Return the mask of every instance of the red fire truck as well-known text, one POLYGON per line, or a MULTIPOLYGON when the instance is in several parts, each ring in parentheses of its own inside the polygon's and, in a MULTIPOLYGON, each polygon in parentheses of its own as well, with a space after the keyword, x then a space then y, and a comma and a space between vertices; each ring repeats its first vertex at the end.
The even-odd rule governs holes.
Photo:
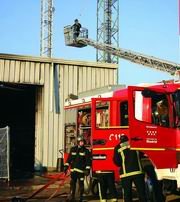
MULTIPOLYGON (((130 140, 131 149, 139 150, 143 152, 154 165, 159 179, 177 180, 177 187, 180 187, 180 106, 180 82, 171 81, 165 82, 147 85, 147 84, 136 86, 130 86, 126 88, 121 88, 108 92, 90 96, 82 97, 75 100, 68 99, 65 105, 65 110, 75 118, 74 122, 74 134, 83 134, 86 140, 87 145, 92 150, 93 158, 92 168, 94 173, 95 172, 106 170, 114 170, 114 171, 118 177, 117 167, 114 164, 112 159, 114 147, 118 144, 120 136, 124 134, 128 136, 130 140)), ((68 123, 65 127, 69 127, 68 123)), ((71 132, 71 139, 72 137, 72 129, 71 132)))

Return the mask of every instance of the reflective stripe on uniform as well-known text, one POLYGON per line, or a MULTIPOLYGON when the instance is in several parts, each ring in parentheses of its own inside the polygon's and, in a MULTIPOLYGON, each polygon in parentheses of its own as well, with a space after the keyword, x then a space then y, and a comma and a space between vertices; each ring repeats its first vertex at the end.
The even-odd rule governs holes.
POLYGON ((118 149, 119 154, 120 153, 124 150, 130 148, 130 145, 126 145, 128 146, 124 146, 118 149))
POLYGON ((136 151, 138 160, 138 164, 141 172, 143 173, 143 171, 140 159, 139 155, 139 151, 136 151))
POLYGON ((124 150, 128 148, 127 146, 124 147, 119 149, 118 151, 120 154, 122 158, 122 165, 123 173, 126 174, 125 163, 125 157, 123 151, 124 150))
POLYGON ((124 146, 119 149, 118 150, 118 151, 120 154, 122 158, 122 164, 123 174, 120 175, 121 178, 127 177, 139 174, 142 174, 143 173, 141 164, 140 162, 139 153, 140 152, 136 151, 137 155, 139 170, 140 169, 139 171, 135 171, 127 173, 126 171, 125 162, 125 156, 123 151, 126 149, 130 148, 130 145, 125 145, 127 146, 124 146))
POLYGON ((79 152, 80 157, 81 156, 85 156, 85 152, 79 152))
POLYGON ((112 202, 116 202, 119 201, 115 198, 109 200, 112 202))
POLYGON ((120 178, 128 177, 131 176, 140 174, 144 173, 141 171, 134 171, 129 173, 125 173, 121 175, 120 174, 120 178))
POLYGON ((100 202, 106 202, 106 199, 102 199, 102 196, 100 183, 98 183, 98 187, 99 193, 100 202))
POLYGON ((74 172, 75 171, 80 173, 84 173, 84 171, 77 168, 74 168, 70 170, 72 171, 70 172, 74 172))
POLYGON ((69 166, 69 163, 65 163, 64 166, 69 166))
POLYGON ((76 155, 78 153, 74 152, 71 152, 72 155, 76 155))

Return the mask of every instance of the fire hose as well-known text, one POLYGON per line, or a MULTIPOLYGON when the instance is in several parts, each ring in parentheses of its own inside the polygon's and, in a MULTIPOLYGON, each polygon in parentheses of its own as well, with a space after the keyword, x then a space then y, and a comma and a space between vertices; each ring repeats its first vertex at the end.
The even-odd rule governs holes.
POLYGON ((66 180, 69 179, 69 175, 67 175, 62 172, 63 173, 61 173, 54 175, 52 175, 46 176, 52 179, 51 180, 40 188, 38 189, 34 192, 27 198, 15 197, 12 198, 11 202, 25 202, 29 200, 30 199, 31 199, 39 193, 46 189, 47 188, 51 185, 55 183, 56 181, 60 181, 60 183, 58 187, 55 191, 46 201, 50 200, 51 199, 55 196, 58 191, 60 191, 61 186, 63 186, 66 180))

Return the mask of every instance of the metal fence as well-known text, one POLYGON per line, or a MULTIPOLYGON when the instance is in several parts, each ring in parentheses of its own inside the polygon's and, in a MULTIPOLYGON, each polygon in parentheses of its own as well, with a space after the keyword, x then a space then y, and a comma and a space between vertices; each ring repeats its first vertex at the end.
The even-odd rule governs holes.
POLYGON ((9 181, 10 176, 9 167, 9 163, 10 149, 9 132, 9 127, 7 126, 8 127, 0 128, 0 178, 7 179, 9 181))

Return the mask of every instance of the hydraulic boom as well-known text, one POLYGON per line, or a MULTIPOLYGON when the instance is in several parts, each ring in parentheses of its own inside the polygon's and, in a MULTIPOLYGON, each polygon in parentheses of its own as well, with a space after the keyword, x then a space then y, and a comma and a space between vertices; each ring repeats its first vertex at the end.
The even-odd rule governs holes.
POLYGON ((115 47, 112 46, 107 44, 98 43, 95 41, 91 39, 87 38, 77 38, 76 43, 80 45, 89 45, 97 49, 105 51, 111 54, 119 57, 137 64, 140 64, 155 69, 165 72, 169 73, 172 75, 173 75, 178 71, 180 70, 180 64, 179 64, 165 60, 160 59, 152 56, 148 56, 143 54, 128 50, 115 47))

